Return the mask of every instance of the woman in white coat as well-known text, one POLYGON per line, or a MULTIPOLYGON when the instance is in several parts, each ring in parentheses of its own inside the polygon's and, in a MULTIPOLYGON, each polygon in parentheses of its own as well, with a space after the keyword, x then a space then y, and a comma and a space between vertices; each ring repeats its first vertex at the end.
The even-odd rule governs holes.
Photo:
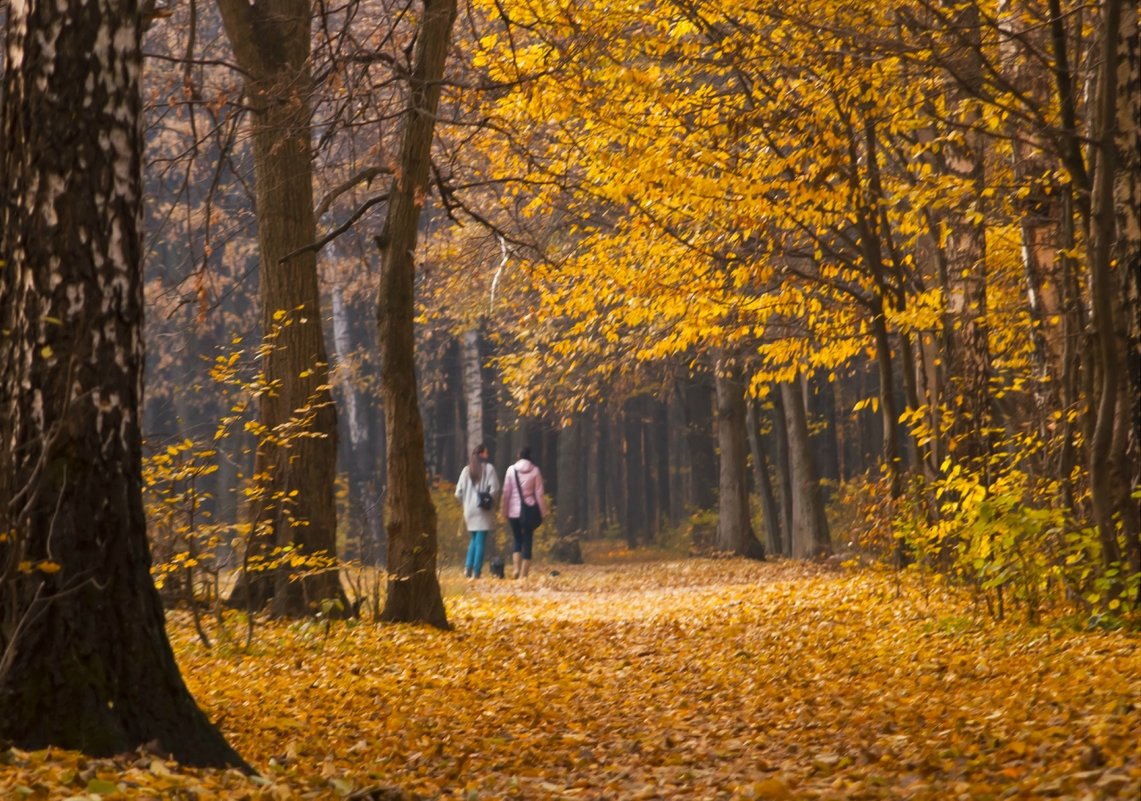
POLYGON ((468 465, 463 468, 455 489, 455 496, 460 502, 463 509, 465 524, 470 534, 470 542, 465 564, 464 576, 477 578, 481 575, 487 536, 495 524, 495 499, 499 495, 500 485, 495 468, 489 461, 488 447, 481 443, 473 451, 468 465))

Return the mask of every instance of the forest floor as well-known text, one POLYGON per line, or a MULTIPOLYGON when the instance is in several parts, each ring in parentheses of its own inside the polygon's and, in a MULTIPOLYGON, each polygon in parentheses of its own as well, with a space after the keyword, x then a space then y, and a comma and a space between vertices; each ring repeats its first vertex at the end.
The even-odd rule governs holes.
POLYGON ((250 649, 242 642, 203 648, 184 614, 172 616, 170 632, 187 682, 202 707, 261 776, 188 769, 141 753, 100 761, 61 751, 0 751, 0 798, 188 798, 698 799, 1015 798, 1141 798, 1141 636, 1126 632, 1081 631, 1058 624, 997 623, 938 585, 871 570, 846 570, 786 561, 755 563, 725 558, 550 568, 524 581, 465 580, 447 570, 443 576, 452 631, 367 623, 258 623, 250 649))

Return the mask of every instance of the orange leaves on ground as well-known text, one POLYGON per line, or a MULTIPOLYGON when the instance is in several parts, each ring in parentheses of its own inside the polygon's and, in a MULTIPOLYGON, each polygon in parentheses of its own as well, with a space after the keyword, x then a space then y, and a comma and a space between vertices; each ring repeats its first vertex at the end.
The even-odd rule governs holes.
POLYGON ((167 797, 177 785, 194 798, 337 798, 372 787, 394 787, 425 798, 757 798, 952 798, 1009 797, 1136 798, 1141 782, 1137 721, 1141 703, 1141 658, 1137 636, 977 623, 963 604, 889 575, 840 573, 792 562, 757 564, 731 559, 558 568, 558 573, 519 582, 485 580, 465 585, 447 600, 455 631, 361 623, 335 624, 329 635, 315 623, 265 624, 251 651, 202 650, 183 621, 175 619, 171 630, 187 680, 202 706, 264 778, 252 781, 231 772, 187 771, 137 755, 114 766, 65 754, 8 752, 0 772, 1 797, 167 797))

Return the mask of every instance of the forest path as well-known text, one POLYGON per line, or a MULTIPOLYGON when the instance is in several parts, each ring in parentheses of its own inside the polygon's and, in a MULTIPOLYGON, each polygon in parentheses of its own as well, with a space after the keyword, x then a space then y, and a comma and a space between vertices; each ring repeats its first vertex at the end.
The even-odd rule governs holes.
MULTIPOLYGON (((394 787, 422 798, 482 799, 817 798, 1137 798, 1141 775, 1137 739, 1141 692, 1141 650, 1136 634, 1075 632, 977 620, 951 594, 875 571, 844 572, 796 562, 692 559, 676 562, 550 568, 522 581, 445 579, 452 633, 424 627, 312 622, 260 624, 253 648, 201 648, 185 619, 172 620, 172 638, 191 691, 236 747, 264 776, 258 784, 232 773, 120 767, 121 797, 145 797, 144 788, 200 786, 222 798, 338 798, 374 786, 394 787)), ((0 767, 0 798, 10 788, 0 767)), ((61 756, 38 774, 67 763, 61 756)))

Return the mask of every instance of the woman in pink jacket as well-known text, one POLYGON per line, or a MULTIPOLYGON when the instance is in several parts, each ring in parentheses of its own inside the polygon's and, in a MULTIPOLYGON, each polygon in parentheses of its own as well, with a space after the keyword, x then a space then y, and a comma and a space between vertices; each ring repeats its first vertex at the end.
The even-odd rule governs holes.
POLYGON ((538 525, 529 515, 524 515, 524 505, 537 507, 540 515, 546 516, 543 481, 539 468, 531 462, 531 448, 525 445, 519 452, 519 460, 507 469, 504 478, 501 508, 505 517, 509 520, 514 536, 513 557, 514 577, 519 578, 528 576, 532 555, 534 529, 538 525))

